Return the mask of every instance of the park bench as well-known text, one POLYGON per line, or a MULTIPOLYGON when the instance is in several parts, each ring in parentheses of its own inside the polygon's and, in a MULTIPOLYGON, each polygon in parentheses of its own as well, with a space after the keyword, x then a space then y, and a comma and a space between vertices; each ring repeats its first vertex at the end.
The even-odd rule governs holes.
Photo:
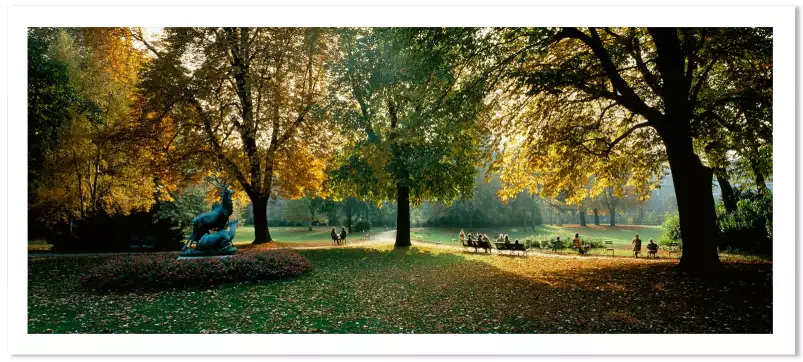
POLYGON ((669 243, 668 249, 668 253, 671 258, 672 253, 680 254, 681 252, 680 246, 679 243, 675 242, 671 242, 673 243, 669 243))
POLYGON ((605 252, 606 252, 610 251, 612 254, 612 256, 615 256, 615 250, 613 247, 613 242, 610 240, 605 240, 604 243, 605 248, 605 252))
POLYGON ((527 251, 525 244, 517 243, 513 243, 495 242, 496 249, 500 251, 505 250, 509 251, 511 255, 515 252, 521 252, 526 255, 527 251))
POLYGON ((474 242, 470 243, 469 243, 467 239, 462 239, 461 242, 462 246, 467 249, 472 248, 474 248, 475 253, 476 252, 478 247, 477 246, 474 242))
POLYGON ((557 252, 558 249, 563 249, 563 241, 553 240, 551 242, 551 248, 553 252, 557 252))
POLYGON ((475 241, 476 245, 477 243, 477 248, 482 249, 486 252, 489 253, 490 253, 492 248, 490 240, 489 242, 486 242, 482 240, 475 241))

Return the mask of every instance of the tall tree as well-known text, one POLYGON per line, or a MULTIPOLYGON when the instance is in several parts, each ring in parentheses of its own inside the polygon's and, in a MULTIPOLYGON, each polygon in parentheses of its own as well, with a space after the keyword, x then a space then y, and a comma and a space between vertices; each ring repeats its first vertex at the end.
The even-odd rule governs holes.
MULTIPOLYGON (((694 28, 563 28, 559 29, 505 29, 494 32, 499 56, 495 63, 506 69, 531 109, 536 110, 538 117, 517 117, 531 138, 549 137, 562 130, 566 140, 555 142, 543 152, 555 152, 566 146, 600 160, 610 159, 617 150, 642 147, 653 150, 662 145, 672 173, 680 217, 681 231, 684 236, 684 251, 680 264, 681 268, 694 271, 707 271, 720 266, 716 248, 718 236, 711 185, 714 171, 703 163, 694 146, 694 140, 708 124, 710 118, 700 116, 698 106, 701 94, 714 87, 719 88, 718 98, 723 99, 732 95, 726 88, 735 82, 715 79, 712 67, 764 48, 773 41, 768 29, 742 28, 699 29, 694 28), (568 119, 569 127, 551 127, 542 123, 547 119, 568 119)), ((571 174, 580 164, 568 163, 554 171, 559 174, 571 174)), ((642 159, 631 157, 632 163, 646 163, 642 159)), ((718 100, 706 100, 710 105, 718 100)), ((646 176, 645 183, 654 180, 646 176)))
POLYGON ((44 154, 34 153, 34 184, 36 188, 36 202, 31 207, 49 210, 43 216, 51 222, 67 221, 99 214, 125 214, 137 210, 148 210, 155 202, 154 168, 150 167, 151 149, 139 149, 138 120, 131 111, 139 70, 143 61, 142 55, 135 47, 126 28, 65 28, 61 29, 38 29, 30 32, 34 64, 43 64, 45 68, 36 72, 47 71, 51 88, 40 89, 43 80, 34 77, 31 96, 37 97, 31 109, 34 147, 47 146, 44 154), (66 107, 58 112, 47 107, 66 107), (44 44, 48 44, 46 54, 38 53, 44 50, 44 44), (63 104, 66 99, 71 99, 71 105, 63 104), (46 55, 46 60, 38 57, 46 55))
POLYGON ((342 56, 334 66, 336 94, 333 100, 341 110, 336 119, 342 120, 342 127, 350 136, 348 152, 342 156, 341 167, 331 174, 335 190, 367 200, 396 200, 398 205, 396 247, 410 246, 410 204, 417 205, 426 200, 450 201, 471 191, 475 172, 474 168, 480 157, 476 145, 483 142, 475 121, 482 108, 482 94, 463 89, 461 72, 468 66, 470 49, 463 48, 466 38, 474 36, 473 29, 373 28, 369 29, 343 29, 339 38, 342 56))
POLYGON ((183 124, 204 137, 219 166, 232 176, 250 199, 253 206, 255 233, 254 243, 271 242, 267 221, 267 205, 274 193, 290 199, 302 197, 305 191, 317 189, 323 181, 325 164, 336 143, 336 135, 325 125, 326 113, 322 106, 328 77, 324 64, 333 56, 331 30, 316 28, 166 28, 164 39, 158 44, 151 43, 136 30, 137 38, 157 57, 145 73, 142 88, 149 98, 157 116, 187 117, 183 124))

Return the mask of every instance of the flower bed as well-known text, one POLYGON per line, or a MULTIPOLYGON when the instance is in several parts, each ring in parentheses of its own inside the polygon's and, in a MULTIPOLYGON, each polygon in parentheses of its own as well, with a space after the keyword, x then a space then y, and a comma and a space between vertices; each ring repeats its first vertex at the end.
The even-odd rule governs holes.
POLYGON ((157 254, 116 257, 93 269, 87 274, 82 276, 82 284, 89 289, 115 290, 154 289, 175 287, 216 285, 234 282, 272 280, 297 276, 309 271, 312 267, 308 260, 293 250, 276 249, 257 253, 245 253, 226 258, 203 258, 178 260, 174 254, 157 254))

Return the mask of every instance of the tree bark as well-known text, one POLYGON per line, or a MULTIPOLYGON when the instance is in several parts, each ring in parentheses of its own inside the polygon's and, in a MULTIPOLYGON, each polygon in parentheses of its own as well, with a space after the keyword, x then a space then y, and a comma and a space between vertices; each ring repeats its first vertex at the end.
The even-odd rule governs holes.
POLYGON ((580 226, 586 227, 587 226, 586 219, 586 215, 585 211, 579 211, 580 219, 580 226))
POLYGON ((766 185, 765 178, 758 165, 755 161, 751 160, 751 167, 753 170, 754 175, 758 194, 765 197, 768 193, 768 189, 766 185))
POLYGON ((732 186, 728 180, 724 170, 719 169, 714 172, 721 190, 722 198, 725 209, 729 213, 733 212, 737 210, 737 203, 735 195, 732 186))
POLYGON ((613 207, 609 209, 610 219, 610 226, 616 226, 616 209, 617 208, 613 207))
POLYGON ((720 269, 721 265, 718 255, 717 248, 719 235, 716 226, 716 217, 711 182, 713 175, 713 170, 703 165, 694 151, 690 134, 689 133, 689 120, 677 116, 666 120, 671 122, 663 127, 659 127, 659 133, 664 143, 673 179, 680 218, 680 225, 683 251, 679 265, 679 269, 699 273, 704 273, 720 269))
POLYGON ((253 207, 255 236, 252 244, 260 244, 272 241, 268 228, 267 215, 267 208, 269 197, 259 195, 251 198, 253 207))
POLYGON ((598 226, 600 225, 599 214, 599 212, 597 208, 594 208, 593 210, 594 220, 594 224, 598 226))
POLYGON ((398 207, 397 214, 397 225, 395 247, 407 247, 411 246, 410 233, 410 214, 409 191, 408 187, 397 184, 397 203, 398 207))

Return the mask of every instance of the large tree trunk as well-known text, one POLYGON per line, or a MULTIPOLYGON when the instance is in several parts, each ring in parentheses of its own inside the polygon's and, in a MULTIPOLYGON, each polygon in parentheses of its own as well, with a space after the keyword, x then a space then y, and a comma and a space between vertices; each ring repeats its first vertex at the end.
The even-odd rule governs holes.
POLYGON ((272 241, 268 228, 267 215, 267 207, 269 198, 268 196, 260 195, 251 198, 253 208, 254 220, 254 225, 255 235, 252 244, 260 244, 272 241))
POLYGON ((586 214, 584 210, 578 212, 580 216, 580 226, 586 227, 587 226, 586 219, 586 214))
POLYGON ((598 226, 600 225, 599 214, 599 210, 596 208, 593 209, 594 220, 594 224, 598 226))
POLYGON ((610 226, 616 226, 616 209, 617 208, 613 207, 609 209, 610 221, 610 226))
POLYGON ((711 190, 711 182, 713 175, 712 169, 704 166, 694 152, 691 137, 688 130, 688 120, 679 117, 675 119, 666 119, 675 122, 665 125, 659 132, 666 148, 667 155, 674 184, 679 214, 683 253, 679 265, 680 269, 702 273, 720 269, 721 265, 718 256, 717 248, 718 232, 716 228, 716 216, 713 197, 711 190))
POLYGON ((718 170, 714 173, 720 186, 724 206, 727 212, 733 212, 737 210, 737 201, 732 187, 728 180, 724 170, 718 170))
POLYGON ((409 188, 401 185, 397 185, 397 203, 398 207, 397 216, 397 225, 395 247, 406 247, 411 246, 410 233, 410 213, 409 192, 409 188))

